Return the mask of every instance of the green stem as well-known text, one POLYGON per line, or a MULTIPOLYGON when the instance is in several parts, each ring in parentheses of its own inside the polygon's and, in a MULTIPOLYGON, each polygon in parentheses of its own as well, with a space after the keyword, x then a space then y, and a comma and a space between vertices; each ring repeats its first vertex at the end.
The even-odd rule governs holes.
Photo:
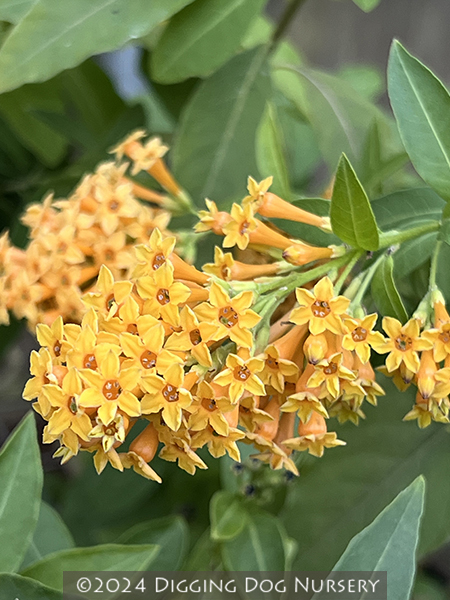
POLYGON ((430 272, 429 283, 429 290, 436 288, 436 279, 438 263, 439 253, 441 249, 443 241, 437 240, 434 251, 432 256, 430 272))
POLYGON ((363 299, 369 285, 379 265, 385 258, 384 252, 373 264, 360 275, 360 281, 359 285, 355 279, 353 283, 357 286, 357 292, 352 299, 351 294, 347 294, 345 295, 351 299, 350 310, 352 313, 355 308, 359 307, 363 299))
POLYGON ((380 249, 389 247, 395 244, 400 244, 404 242, 421 236, 425 234, 434 232, 439 230, 441 225, 439 221, 433 221, 413 228, 402 231, 393 231, 380 234, 380 249))
POLYGON ((279 22, 272 36, 270 44, 270 51, 273 52, 276 48, 286 32, 290 25, 298 10, 301 6, 307 0, 291 0, 288 5, 279 22))
POLYGON ((363 254, 363 252, 356 252, 354 256, 347 265, 340 276, 336 282, 334 286, 334 291, 336 296, 338 296, 347 278, 356 264, 363 254))

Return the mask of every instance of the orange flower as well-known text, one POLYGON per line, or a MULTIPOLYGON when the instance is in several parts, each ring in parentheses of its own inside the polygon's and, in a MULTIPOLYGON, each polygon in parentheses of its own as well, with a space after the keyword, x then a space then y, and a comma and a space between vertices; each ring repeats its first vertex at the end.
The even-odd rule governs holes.
POLYGON ((260 396, 265 394, 265 389, 261 379, 255 374, 260 372, 264 368, 264 364, 263 360, 256 358, 251 358, 245 361, 235 354, 229 354, 226 361, 226 368, 213 379, 214 383, 223 387, 229 385, 229 395, 230 399, 233 403, 237 403, 245 391, 260 396))
POLYGON ((289 360, 284 359, 280 357, 280 353, 275 345, 271 345, 266 348, 264 353, 261 357, 264 362, 264 367, 260 374, 259 372, 259 377, 264 384, 272 386, 274 389, 281 393, 284 391, 285 383, 285 379, 295 382, 299 372, 299 368, 296 364, 289 360))
POLYGON ((225 226, 231 221, 231 217, 229 213, 223 211, 219 211, 216 204, 212 201, 206 198, 205 202, 208 210, 202 210, 198 212, 200 220, 195 226, 195 230, 197 233, 211 231, 218 235, 222 235, 225 226))
POLYGON ((188 425, 189 429, 193 431, 198 431, 203 430, 209 425, 220 435, 227 436, 229 432, 229 426, 224 414, 229 412, 234 409, 234 406, 228 398, 224 397, 217 397, 213 388, 207 382, 203 381, 198 386, 195 395, 194 402, 186 409, 190 414, 188 425))

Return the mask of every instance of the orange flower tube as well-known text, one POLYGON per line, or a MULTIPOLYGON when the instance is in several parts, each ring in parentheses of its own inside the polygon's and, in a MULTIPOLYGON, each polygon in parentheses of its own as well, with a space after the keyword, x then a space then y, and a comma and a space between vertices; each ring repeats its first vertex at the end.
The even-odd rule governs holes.
POLYGON ((311 225, 323 229, 327 231, 331 231, 331 229, 328 217, 321 217, 297 207, 274 194, 270 192, 266 192, 261 203, 258 207, 257 212, 263 216, 270 218, 280 218, 311 225))

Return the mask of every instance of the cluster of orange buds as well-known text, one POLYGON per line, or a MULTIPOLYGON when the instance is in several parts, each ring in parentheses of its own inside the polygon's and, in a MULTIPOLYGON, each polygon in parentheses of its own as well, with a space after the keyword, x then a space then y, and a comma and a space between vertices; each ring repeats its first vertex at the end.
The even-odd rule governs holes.
POLYGON ((449 423, 450 402, 448 397, 450 393, 450 317, 445 306, 445 302, 441 293, 435 289, 432 295, 434 299, 432 303, 434 318, 434 327, 421 331, 423 321, 420 314, 403 325, 395 319, 388 317, 383 318, 383 328, 389 337, 377 352, 388 353, 385 365, 379 369, 386 375, 392 376, 397 388, 404 392, 412 383, 417 387, 416 401, 412 410, 405 416, 403 420, 417 420, 419 427, 423 428, 429 426, 432 422, 449 423))
MULTIPOLYGON (((158 138, 152 138, 130 163, 120 163, 123 145, 128 146, 127 140, 115 150, 118 160, 101 164, 95 172, 86 176, 69 197, 56 200, 51 193, 41 203, 29 205, 21 221, 30 229, 30 242, 24 250, 12 245, 6 232, 0 239, 0 323, 9 323, 8 309, 19 319, 25 318, 32 329, 38 322, 51 323, 59 315, 66 321, 80 322, 84 311, 81 295, 94 283, 102 265, 107 265, 115 277, 127 278, 136 262, 133 246, 147 241, 155 226, 165 233, 176 205, 173 199, 137 184, 127 177, 126 172, 129 167, 133 174, 147 167, 162 187, 167 186, 168 181, 172 182, 172 187, 177 186, 161 158, 167 150, 158 138), (159 166, 158 170, 151 166, 155 161, 159 166), (140 199, 152 205, 143 204, 140 199)), ((141 139, 144 132, 139 132, 131 137, 141 139)))

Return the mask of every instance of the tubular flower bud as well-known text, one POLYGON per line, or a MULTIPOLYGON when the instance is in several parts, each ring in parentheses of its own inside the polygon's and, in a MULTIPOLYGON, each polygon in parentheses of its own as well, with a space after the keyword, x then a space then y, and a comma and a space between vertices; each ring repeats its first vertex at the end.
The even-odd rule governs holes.
POLYGON ((303 349, 305 356, 309 363, 316 365, 326 357, 328 350, 328 346, 326 336, 322 334, 316 335, 310 335, 306 339, 303 346, 303 349))
POLYGON ((336 433, 332 432, 327 432, 326 422, 322 415, 313 412, 310 419, 306 424, 300 423, 298 429, 299 437, 286 440, 282 443, 288 448, 299 451, 308 451, 311 455, 319 457, 323 456, 324 449, 344 445, 346 443, 338 439, 336 433))

